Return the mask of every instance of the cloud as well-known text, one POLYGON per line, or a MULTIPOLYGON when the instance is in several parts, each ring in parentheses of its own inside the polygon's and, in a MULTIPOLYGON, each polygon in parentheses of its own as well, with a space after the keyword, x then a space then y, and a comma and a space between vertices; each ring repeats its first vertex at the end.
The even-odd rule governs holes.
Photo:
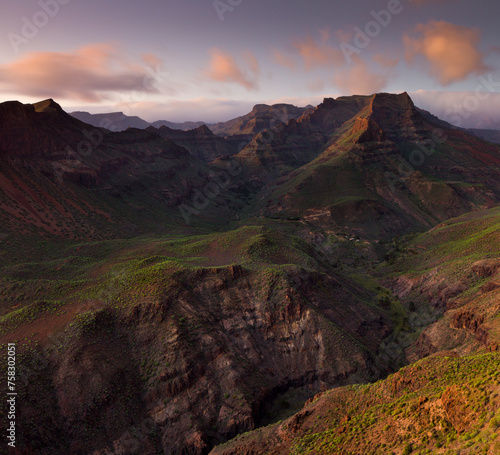
POLYGON ((367 95, 379 92, 387 86, 387 76, 377 73, 370 72, 367 64, 358 56, 353 56, 353 64, 348 68, 337 73, 333 80, 334 84, 346 94, 353 95, 367 95))
POLYGON ((260 66, 257 59, 256 58, 252 52, 248 51, 247 51, 243 53, 243 57, 248 66, 250 72, 256 75, 260 74, 260 66))
POLYGON ((397 57, 391 58, 384 54, 378 54, 374 55, 373 60, 379 64, 381 66, 387 68, 394 68, 398 64, 400 60, 399 57, 397 57))
POLYGON ((108 111, 122 111, 127 115, 136 115, 148 121, 166 120, 175 122, 194 121, 216 122, 221 121, 225 121, 250 112, 255 102, 251 101, 242 101, 223 98, 209 98, 202 97, 198 98, 181 100, 177 99, 172 99, 167 102, 155 102, 149 101, 133 103, 121 103, 109 107, 108 111))
POLYGON ((434 4, 439 4, 450 3, 456 0, 412 0, 412 4, 417 5, 434 4))
MULTIPOLYGON (((114 44, 92 44, 70 52, 34 52, 27 54, 19 60, 6 64, 0 65, 0 91, 7 93, 15 93, 21 96, 29 96, 37 99, 46 98, 67 99, 88 102, 99 102, 112 98, 112 94, 141 90, 157 94, 159 80, 151 82, 148 70, 143 64, 139 64, 125 58, 114 44)), ((158 65, 160 61, 151 53, 142 58, 146 64, 154 62, 158 65)), ((164 77, 164 73, 156 75, 164 77)))
POLYGON ((289 56, 274 48, 270 49, 272 50, 273 59, 278 65, 286 67, 292 70, 296 68, 296 65, 294 60, 289 56))
POLYGON ((341 51, 337 48, 332 47, 325 42, 326 34, 322 33, 323 42, 317 43, 310 35, 304 40, 294 42, 293 46, 303 60, 306 70, 310 70, 317 67, 332 67, 337 65, 340 66, 344 63, 344 57, 341 51))
POLYGON ((258 62, 254 55, 250 52, 247 52, 242 56, 248 68, 243 68, 238 65, 232 55, 217 48, 210 49, 211 57, 208 69, 204 71, 205 76, 214 81, 220 82, 235 83, 243 86, 248 90, 256 90, 258 86, 259 67, 258 62))
MULTIPOLYGON (((413 100, 418 107, 428 110, 442 119, 458 126, 468 128, 500 129, 500 121, 497 114, 500 110, 500 93, 491 92, 491 87, 478 80, 477 91, 437 91, 419 90, 410 94, 413 100)), ((480 76, 483 81, 488 81, 489 77, 485 76, 483 80, 480 76)), ((495 85, 500 81, 494 80, 495 85)))
POLYGON ((315 92, 321 92, 325 89, 326 81, 320 78, 317 78, 319 79, 309 80, 306 84, 307 88, 312 91, 315 92))
MULTIPOLYGON (((255 104, 275 104, 284 103, 302 107, 309 105, 318 105, 326 95, 322 94, 321 96, 301 97, 283 97, 275 99, 256 99, 251 101, 222 98, 197 98, 181 100, 170 100, 166 102, 153 102, 121 103, 111 106, 97 108, 90 106, 72 106, 64 107, 67 112, 78 110, 97 112, 123 111, 127 115, 136 115, 150 122, 165 120, 176 122, 193 121, 204 121, 210 123, 229 120, 248 113, 255 104)), ((331 97, 336 97, 340 94, 330 94, 331 97)))
POLYGON ((485 56, 478 50, 479 36, 479 30, 442 21, 432 21, 426 24, 420 24, 414 29, 415 36, 405 35, 403 38, 406 49, 406 58, 411 64, 417 56, 422 56, 429 68, 430 74, 445 86, 465 79, 472 74, 481 74, 489 69, 483 60, 485 56))
POLYGON ((348 28, 344 29, 338 29, 336 32, 336 36, 338 40, 338 41, 343 42, 350 43, 352 40, 354 36, 354 32, 352 28, 348 28))

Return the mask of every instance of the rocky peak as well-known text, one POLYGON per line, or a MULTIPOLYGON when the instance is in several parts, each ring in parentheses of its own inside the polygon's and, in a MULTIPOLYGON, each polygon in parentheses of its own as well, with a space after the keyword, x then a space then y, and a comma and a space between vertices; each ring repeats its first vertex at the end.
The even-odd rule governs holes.
POLYGON ((9 102, 0 103, 0 122, 3 126, 6 123, 20 122, 24 121, 33 116, 35 112, 33 106, 28 104, 23 104, 17 101, 7 101, 9 102))
POLYGON ((398 140, 402 137, 410 138, 419 132, 423 132, 425 120, 414 104, 412 100, 408 94, 406 92, 399 94, 380 93, 373 95, 369 108, 370 112, 369 116, 380 126, 391 140, 398 140))
POLYGON ((253 113, 257 114, 266 112, 267 111, 268 111, 271 106, 264 104, 258 104, 253 107, 252 112, 253 113))
POLYGON ((65 113, 59 104, 57 103, 52 99, 46 99, 48 100, 41 101, 33 104, 33 106, 36 112, 41 113, 48 113, 52 114, 57 113, 65 113))
POLYGON ((213 132, 209 129, 207 125, 204 124, 192 130, 191 131, 197 136, 209 137, 213 137, 214 136, 213 132))
POLYGON ((383 131, 376 121, 371 118, 364 118, 358 117, 355 121, 352 132, 355 133, 362 132, 358 139, 356 143, 373 142, 373 141, 380 142, 387 140, 383 131))

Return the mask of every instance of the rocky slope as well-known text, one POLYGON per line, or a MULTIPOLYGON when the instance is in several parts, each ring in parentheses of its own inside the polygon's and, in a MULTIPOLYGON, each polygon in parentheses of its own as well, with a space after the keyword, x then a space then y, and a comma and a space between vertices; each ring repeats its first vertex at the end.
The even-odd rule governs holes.
POLYGON ((470 354, 482 349, 496 351, 500 344, 500 329, 497 316, 500 310, 500 214, 498 208, 487 211, 475 212, 447 222, 416 238, 400 249, 398 258, 392 266, 398 274, 386 283, 399 298, 411 304, 414 312, 411 316, 415 323, 420 322, 422 330, 415 342, 408 347, 406 354, 410 362, 443 350, 454 350, 461 355, 470 354), (431 313, 437 321, 429 324, 432 320, 431 313))
POLYGON ((210 129, 217 135, 223 136, 246 135, 251 139, 253 136, 267 129, 277 126, 278 124, 285 123, 292 119, 297 119, 312 107, 302 108, 287 104, 280 104, 270 105, 260 104, 254 106, 251 112, 243 116, 224 122, 209 125, 210 129))
MULTIPOLYGON (((477 453, 496 454, 500 449, 500 424, 498 387, 499 383, 500 309, 500 215, 497 209, 472 213, 445 223, 424 234, 404 239, 396 243, 386 262, 375 273, 394 293, 404 309, 403 326, 409 327, 405 336, 394 337, 386 347, 388 353, 396 354, 403 347, 410 365, 376 384, 339 388, 319 395, 307 403, 301 411, 283 422, 254 431, 216 448, 210 453, 223 455, 250 454, 341 453, 364 454, 456 453, 473 454, 477 453)), ((384 295, 382 301, 394 306, 384 295)))
POLYGON ((357 234, 365 238, 388 239, 398 234, 431 227, 441 221, 481 207, 491 207, 498 203, 500 195, 500 148, 464 132, 431 123, 416 109, 408 95, 377 94, 370 97, 355 97, 327 100, 312 113, 268 133, 268 137, 259 136, 237 155, 249 178, 259 179, 263 187, 261 213, 271 217, 299 218, 332 229, 350 229, 352 235, 357 234))
POLYGON ((498 353, 483 354, 461 359, 455 355, 443 353, 420 361, 377 383, 336 389, 317 396, 306 404, 302 411, 283 422, 251 432, 213 450, 211 455, 284 455, 300 453, 317 454, 331 453, 360 455, 413 454, 442 454, 457 453, 469 455, 480 453, 494 455, 500 450, 500 417, 498 410, 500 403, 498 394, 500 357, 498 353))
MULTIPOLYGON (((211 168, 191 156, 187 150, 151 131, 132 129, 119 133, 87 125, 68 115, 52 99, 32 106, 15 102, 0 104, 0 126, 3 132, 0 138, 1 177, 0 182, 0 219, 4 233, 56 235, 64 237, 103 238, 119 233, 137 233, 160 228, 184 220, 178 207, 184 203, 192 205, 192 199, 210 183, 213 177, 227 168, 211 168)), ((208 219, 215 214, 215 220, 234 216, 226 206, 231 194, 228 187, 228 177, 225 173, 224 195, 217 197, 221 189, 209 200, 215 202, 203 212, 208 219)))
MULTIPOLYGON (((235 155, 239 151, 236 144, 240 141, 229 140, 215 135, 205 124, 195 129, 186 131, 168 128, 167 126, 162 126, 157 130, 151 126, 147 130, 158 134, 162 137, 168 139, 185 148, 196 158, 206 162, 211 162, 220 157, 235 155)), ((246 141, 242 144, 246 145, 246 141)))
POLYGON ((307 388, 310 394, 342 384, 374 380, 387 373, 387 365, 375 361, 380 343, 393 329, 387 313, 371 303, 373 296, 350 280, 322 266, 311 267, 315 260, 312 249, 301 241, 266 229, 248 227, 232 233, 199 237, 191 240, 153 239, 117 244, 84 244, 69 247, 64 255, 57 249, 53 257, 41 259, 26 280, 27 263, 5 268, 2 272, 2 308, 13 304, 16 309, 0 319, 1 343, 30 334, 31 342, 18 347, 23 368, 20 372, 19 453, 55 454, 78 453, 131 453, 131 445, 137 453, 205 454, 216 444, 257 426, 271 398, 292 388, 307 388), (80 263, 91 254, 98 259, 74 269, 70 264, 80 263), (64 264, 55 272, 54 263, 64 264))

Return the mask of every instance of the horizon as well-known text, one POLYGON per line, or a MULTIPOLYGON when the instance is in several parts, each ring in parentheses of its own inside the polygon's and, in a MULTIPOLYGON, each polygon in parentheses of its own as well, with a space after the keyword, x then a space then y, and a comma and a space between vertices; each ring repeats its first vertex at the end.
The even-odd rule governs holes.
MULTIPOLYGON (((150 119, 133 114, 129 115, 122 111, 108 111, 100 109, 82 110, 77 108, 67 107, 56 99, 50 97, 40 100, 24 103, 22 104, 34 104, 49 100, 53 101, 60 105, 65 112, 70 115, 77 113, 81 113, 95 115, 104 115, 121 114, 127 117, 136 117, 151 124, 163 121, 180 124, 185 123, 203 123, 207 125, 214 125, 218 123, 224 123, 249 114, 255 106, 260 105, 275 106, 273 105, 283 104, 299 108, 316 107, 327 99, 334 99, 342 97, 372 96, 378 93, 387 93, 395 95, 406 93, 410 96, 416 107, 427 111, 439 118, 448 122, 453 126, 471 129, 483 129, 500 130, 500 122, 492 128, 478 126, 473 118, 471 123, 467 121, 467 117, 461 116, 454 116, 451 120, 444 118, 445 116, 430 109, 420 106, 415 100, 415 96, 418 97, 418 92, 412 93, 405 91, 394 93, 382 91, 367 95, 356 95, 320 96, 321 100, 314 104, 311 103, 304 105, 282 102, 259 102, 251 104, 249 108, 245 111, 242 110, 232 117, 212 121, 208 121, 201 119, 189 118, 178 120, 174 120, 170 118, 154 118, 150 119), (455 123, 453 121, 454 117, 455 123)), ((0 104, 7 102, 20 100, 3 100, 0 104)))
POLYGON ((10 1, 0 22, 6 33, 0 43, 0 95, 25 102, 52 97, 68 111, 78 110, 93 113, 121 112, 150 121, 163 118, 174 122, 193 121, 218 122, 244 115, 254 105, 284 103, 302 106, 319 104, 323 98, 380 92, 396 93, 407 91, 418 106, 448 121, 459 115, 465 127, 500 128, 496 114, 500 106, 499 46, 496 18, 500 12, 500 4, 485 1, 382 0, 374 2, 359 0, 340 6, 321 0, 306 4, 298 0, 269 3, 219 0, 206 2, 151 2, 146 9, 139 1, 125 4, 112 0, 105 4, 92 0, 82 5, 70 0, 42 0, 35 2, 10 1))
POLYGON ((0 51, 0 336, 5 450, 23 454, 262 455, 328 454, 412 455, 500 453, 500 69, 497 20, 500 4, 479 0, 356 0, 343 4, 289 0, 128 1, 7 0, 0 51))

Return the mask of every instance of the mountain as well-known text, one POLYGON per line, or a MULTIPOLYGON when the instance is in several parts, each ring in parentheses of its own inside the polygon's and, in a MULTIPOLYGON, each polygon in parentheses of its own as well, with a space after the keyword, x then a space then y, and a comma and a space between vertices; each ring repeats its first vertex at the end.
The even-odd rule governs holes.
MULTIPOLYGON (((184 217, 178 207, 184 202, 191 203, 193 196, 207 185, 220 169, 210 168, 190 155, 187 150, 151 131, 130 128, 123 132, 113 132, 86 124, 65 113, 52 99, 33 105, 10 102, 0 104, 0 127, 2 131, 0 142, 1 177, 0 182, 0 220, 3 231, 9 233, 45 235, 69 238, 105 238, 111 235, 163 229, 165 225, 182 222, 184 217)), ((209 219, 216 212, 216 219, 234 216, 223 198, 215 198, 209 209, 204 210, 204 220, 209 219)), ((230 197, 231 192, 226 190, 225 195, 230 197)))
POLYGON ((465 131, 470 134, 472 134, 486 141, 496 143, 500 143, 500 131, 493 129, 462 128, 456 127, 440 119, 436 116, 427 111, 422 109, 418 109, 424 117, 425 117, 433 123, 442 126, 446 128, 454 128, 460 130, 465 131))
POLYGON ((195 129, 201 126, 205 125, 205 122, 198 121, 196 122, 190 121, 179 123, 172 122, 164 120, 160 120, 151 123, 151 126, 158 128, 165 126, 172 129, 181 130, 185 131, 195 129))
POLYGON ((287 104, 277 104, 273 105, 259 104, 254 106, 251 112, 243 116, 225 122, 209 125, 210 129, 216 134, 222 136, 226 136, 243 135, 252 136, 276 125, 280 123, 286 123, 291 119, 299 118, 309 108, 302 108, 287 104))
POLYGON ((281 123, 287 123, 290 119, 300 117, 304 112, 312 107, 301 108, 286 104, 282 104, 270 105, 261 104, 255 106, 249 114, 224 122, 213 124, 207 124, 204 122, 190 122, 178 123, 161 120, 150 123, 136 116, 128 116, 121 112, 101 114, 91 114, 87 112, 76 111, 69 114, 81 121, 96 127, 108 129, 112 131, 123 131, 129 128, 136 128, 145 129, 151 126, 158 129, 164 126, 172 130, 180 130, 185 131, 198 129, 204 125, 208 126, 213 132, 219 136, 238 136, 240 141, 245 140, 250 141, 252 136, 266 129, 281 123))
POLYGON ((205 124, 193 130, 184 131, 177 129, 172 129, 166 126, 161 126, 158 130, 150 126, 147 130, 153 132, 157 132, 161 137, 166 138, 185 148, 195 157, 206 162, 210 162, 220 157, 234 155, 239 151, 235 145, 235 141, 231 141, 221 137, 216 136, 205 124))
POLYGON ((316 110, 273 130, 257 135, 251 143, 237 155, 249 178, 260 180, 263 186, 261 212, 264 216, 300 219, 332 229, 367 238, 385 239, 420 229, 427 229, 444 220, 481 207, 490 207, 498 203, 500 195, 500 147, 483 141, 463 131, 448 127, 444 122, 435 122, 422 114, 414 105, 409 96, 405 93, 400 95, 378 94, 368 97, 356 97, 325 100, 316 110))
MULTIPOLYGON (((253 120, 235 125, 236 136, 221 137, 203 126, 184 132, 165 127, 129 128, 119 133, 85 123, 64 112, 52 99, 33 104, 0 103, 0 344, 16 343, 16 409, 17 453, 42 455, 132 453, 172 455, 338 453, 497 453, 498 411, 500 224, 500 148, 417 108, 407 94, 379 94, 329 99, 285 122, 272 120, 274 107, 257 107, 253 120)), ((8 356, 0 356, 0 392, 7 397, 8 356)), ((7 429, 8 402, 2 400, 0 424, 7 429)))
POLYGON ((204 124, 203 122, 192 122, 176 123, 162 120, 150 123, 137 116, 130 116, 126 115, 122 112, 116 112, 100 114, 92 114, 82 111, 76 111, 69 114, 79 120, 95 127, 104 128, 117 132, 126 130, 128 128, 133 128, 144 129, 150 126, 157 128, 159 128, 164 125, 173 129, 186 130, 196 128, 204 124))
POLYGON ((151 124, 136 116, 128 116, 121 112, 116 112, 100 114, 92 114, 82 111, 76 111, 69 114, 81 121, 93 126, 101 128, 105 128, 111 131, 123 131, 129 128, 145 129, 151 124))
POLYGON ((486 141, 497 143, 500 143, 500 130, 480 129, 468 129, 467 131, 472 134, 473 134, 486 141))
POLYGON ((413 335, 392 340, 393 348, 389 353, 396 356, 405 347, 412 364, 376 383, 343 387, 319 394, 307 402, 303 409, 291 417, 273 425, 248 433, 214 449, 212 455, 318 453, 386 454, 391 453, 497 453, 500 449, 497 437, 500 426, 498 387, 500 324, 498 317, 500 294, 500 209, 472 213, 445 222, 426 233, 399 242, 388 261, 375 274, 391 278, 385 280, 405 307, 407 317, 405 324, 414 328, 413 335))

